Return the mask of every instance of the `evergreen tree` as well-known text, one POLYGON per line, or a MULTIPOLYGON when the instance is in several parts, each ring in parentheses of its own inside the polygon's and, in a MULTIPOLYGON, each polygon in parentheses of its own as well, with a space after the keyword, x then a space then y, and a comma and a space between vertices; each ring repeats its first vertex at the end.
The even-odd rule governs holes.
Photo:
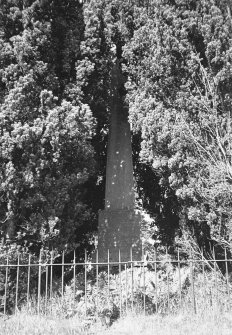
POLYGON ((127 85, 131 119, 134 131, 140 134, 142 139, 140 155, 141 161, 152 167, 159 177, 159 183, 164 197, 161 201, 160 212, 166 223, 168 219, 165 203, 172 208, 169 224, 175 223, 173 214, 178 214, 181 231, 195 236, 198 243, 207 247, 209 240, 230 240, 231 230, 231 196, 230 175, 227 170, 231 167, 230 157, 231 127, 231 22, 227 3, 213 1, 182 1, 158 1, 147 11, 143 8, 139 8, 134 19, 136 23, 133 38, 124 48, 124 56, 127 61, 128 80, 127 85))
POLYGON ((91 227, 92 214, 83 198, 83 185, 94 172, 94 152, 90 141, 94 133, 95 122, 89 106, 82 102, 80 85, 75 82, 76 78, 75 63, 80 56, 80 47, 84 24, 83 23, 82 8, 77 1, 18 1, 3 1, 2 8, 0 62, 1 94, 0 117, 1 138, 0 143, 1 184, 0 199, 1 235, 22 244, 47 247, 84 242, 84 236, 91 227))
POLYGON ((194 235, 199 245, 207 247, 210 240, 231 242, 231 109, 232 37, 231 2, 226 0, 161 0, 155 1, 91 0, 82 4, 75 0, 34 1, 2 0, 0 10, 0 113, 1 143, 0 160, 1 168, 0 211, 2 236, 9 235, 18 241, 51 245, 52 237, 57 228, 56 243, 72 243, 85 240, 84 236, 96 228, 98 209, 103 207, 106 152, 110 106, 110 73, 116 57, 120 61, 125 79, 124 99, 129 108, 129 116, 132 127, 135 174, 139 199, 145 208, 155 219, 163 243, 172 244, 176 235, 187 234, 194 235))

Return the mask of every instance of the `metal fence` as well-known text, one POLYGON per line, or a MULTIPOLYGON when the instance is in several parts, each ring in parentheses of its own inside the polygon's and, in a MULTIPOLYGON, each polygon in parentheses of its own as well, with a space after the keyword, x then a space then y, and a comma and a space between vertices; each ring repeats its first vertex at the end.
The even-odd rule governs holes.
POLYGON ((85 251, 84 262, 77 262, 74 250, 71 261, 66 262, 65 251, 58 257, 52 252, 48 254, 41 251, 38 259, 29 254, 17 254, 13 261, 12 255, 0 257, 0 294, 2 314, 14 313, 23 308, 29 309, 35 313, 52 314, 56 313, 63 317, 67 317, 77 313, 85 317, 103 314, 120 315, 133 311, 145 313, 167 313, 174 312, 182 308, 190 308, 195 314, 204 308, 222 308, 226 310, 231 310, 231 282, 232 260, 227 254, 226 249, 220 257, 216 259, 214 251, 212 258, 206 259, 203 254, 192 257, 190 252, 190 257, 178 250, 170 256, 167 252, 148 254, 142 257, 142 261, 134 261, 132 250, 130 260, 121 262, 120 251, 118 261, 110 262, 110 254, 108 250, 108 262, 98 262, 98 251, 94 261, 90 259, 85 251))

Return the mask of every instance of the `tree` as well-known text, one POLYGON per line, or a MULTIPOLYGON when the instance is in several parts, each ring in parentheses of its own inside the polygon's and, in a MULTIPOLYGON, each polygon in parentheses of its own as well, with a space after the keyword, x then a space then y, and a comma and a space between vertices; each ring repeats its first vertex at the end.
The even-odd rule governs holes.
POLYGON ((22 241, 38 238, 46 245, 50 243, 49 225, 60 231, 55 240, 60 243, 59 236, 70 242, 82 240, 89 231, 96 229, 98 208, 103 207, 107 136, 110 105, 110 74, 116 56, 120 61, 126 81, 125 101, 128 105, 133 134, 134 163, 138 197, 147 211, 155 218, 163 243, 172 244, 176 236, 187 232, 193 234, 201 246, 208 246, 210 240, 230 239, 231 203, 230 199, 231 83, 231 4, 226 0, 190 0, 159 0, 148 5, 147 1, 132 2, 120 0, 92 0, 81 5, 77 0, 37 1, 3 0, 1 8, 0 95, 0 125, 2 134, 1 145, 1 205, 0 213, 3 232, 12 231, 12 237, 19 231, 22 241))
POLYGON ((211 152, 213 157, 218 156, 221 141, 230 144, 230 136, 228 126, 230 122, 231 94, 231 30, 230 19, 224 5, 211 1, 194 1, 188 2, 183 0, 178 2, 160 1, 153 5, 148 13, 144 8, 137 9, 137 16, 133 19, 136 23, 133 38, 124 48, 124 56, 127 62, 128 80, 127 84, 128 94, 127 98, 130 105, 130 118, 132 122, 134 131, 141 135, 142 140, 140 154, 141 161, 153 168, 159 178, 159 183, 166 199, 175 199, 170 202, 173 213, 179 215, 179 223, 183 233, 187 230, 194 234, 200 246, 207 246, 210 239, 215 238, 214 227, 219 225, 225 219, 227 227, 230 220, 228 215, 222 220, 222 215, 218 212, 214 213, 214 207, 220 208, 219 203, 227 203, 226 208, 230 208, 230 198, 229 183, 226 187, 226 196, 219 195, 216 200, 213 194, 213 188, 217 187, 216 180, 209 168, 209 155, 207 160, 202 155, 202 151, 196 150, 196 142, 200 145, 205 154, 211 152), (200 187, 202 175, 209 181, 208 185, 204 184, 204 190, 200 187), (219 128, 219 136, 210 134, 210 130, 219 128), (207 189, 208 195, 207 200, 205 199, 207 189))
POLYGON ((80 26, 74 25, 74 22, 82 17, 82 9, 78 2, 71 2, 59 1, 55 2, 39 1, 13 1, 4 3, 2 14, 4 19, 1 28, 0 74, 1 89, 0 122, 1 134, 0 147, 1 181, 0 199, 1 235, 31 247, 41 246, 46 247, 57 246, 61 248, 66 244, 75 246, 79 242, 84 242, 84 236, 92 229, 91 224, 92 215, 91 210, 84 201, 83 192, 83 185, 94 172, 94 153, 91 143, 91 139, 94 133, 95 121, 89 106, 82 102, 81 95, 81 87, 76 84, 74 93, 72 88, 76 79, 75 64, 79 56, 83 22, 79 19, 80 26), (62 35, 60 39, 57 38, 62 25, 62 35))

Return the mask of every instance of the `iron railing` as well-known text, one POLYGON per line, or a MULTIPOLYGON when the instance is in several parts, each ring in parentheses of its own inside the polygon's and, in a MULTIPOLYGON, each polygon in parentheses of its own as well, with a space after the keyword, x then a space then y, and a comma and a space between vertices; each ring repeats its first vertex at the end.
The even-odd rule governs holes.
POLYGON ((232 260, 227 254, 226 249, 220 258, 216 258, 213 250, 211 259, 206 259, 203 254, 195 256, 184 254, 177 250, 176 254, 169 255, 168 252, 155 253, 143 256, 142 261, 134 261, 132 251, 131 257, 127 262, 121 261, 120 250, 117 262, 110 262, 110 254, 108 250, 108 262, 98 262, 98 251, 94 260, 90 260, 85 251, 84 262, 77 262, 74 250, 71 262, 65 262, 66 255, 64 251, 59 257, 59 263, 53 252, 48 254, 41 251, 37 261, 33 255, 18 254, 14 262, 11 256, 0 257, 0 294, 2 313, 4 314, 17 312, 21 308, 27 308, 36 313, 50 314, 57 310, 57 303, 59 307, 59 314, 63 308, 65 316, 77 313, 87 316, 104 313, 114 313, 121 315, 130 311, 139 311, 144 313, 157 312, 166 313, 173 312, 181 308, 189 308, 195 313, 201 310, 203 306, 214 307, 220 306, 227 310, 231 310, 231 284, 232 260))

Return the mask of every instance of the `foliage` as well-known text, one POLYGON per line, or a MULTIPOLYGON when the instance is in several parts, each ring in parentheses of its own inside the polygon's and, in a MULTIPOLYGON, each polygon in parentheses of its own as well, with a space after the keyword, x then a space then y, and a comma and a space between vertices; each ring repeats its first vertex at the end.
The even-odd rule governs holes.
POLYGON ((1 222, 1 233, 3 237, 9 236, 11 240, 37 251, 41 247, 61 247, 67 244, 75 246, 79 242, 85 243, 85 236, 91 228, 92 213, 83 196, 83 186, 94 173, 94 152, 90 141, 94 134, 95 122, 90 107, 81 101, 81 86, 76 80, 75 63, 79 57, 83 23, 81 6, 75 1, 67 3, 63 1, 49 2, 30 1, 25 4, 20 0, 5 3, 1 14, 6 21, 1 25, 0 79, 1 85, 0 126, 1 130, 0 155, 1 172, 0 176, 1 188, 0 192, 1 206, 0 214, 1 222), (79 18, 79 25, 75 24, 79 18), (75 92, 73 89, 75 81, 75 92))
POLYGON ((208 250, 211 241, 221 244, 231 243, 231 104, 231 40, 232 32, 231 5, 229 1, 207 0, 161 0, 155 1, 91 0, 83 3, 78 1, 2 0, 0 14, 0 126, 1 132, 0 149, 0 202, 1 236, 29 248, 37 253, 41 245, 45 248, 87 246, 96 227, 98 209, 103 208, 106 158, 106 148, 110 110, 112 102, 111 89, 111 69, 117 57, 122 68, 125 80, 125 88, 121 93, 125 103, 129 106, 129 116, 133 133, 133 153, 137 195, 137 205, 143 208, 152 216, 158 229, 153 237, 166 245, 172 245, 178 237, 185 234, 194 235, 198 244, 208 250))
MULTIPOLYGON (((141 136, 140 160, 147 166, 148 172, 151 168, 159 178, 160 193, 159 208, 148 206, 149 211, 157 216, 157 225, 162 229, 168 221, 169 228, 173 221, 174 235, 179 225, 182 232, 188 232, 195 235, 199 245, 208 248, 210 238, 219 242, 223 238, 230 242, 231 200, 231 187, 226 170, 230 169, 230 141, 231 77, 231 38, 232 28, 228 5, 214 1, 188 1, 182 0, 177 2, 167 1, 159 1, 152 5, 148 11, 144 8, 137 8, 134 12, 134 29, 133 38, 123 47, 123 56, 125 60, 125 70, 129 74, 126 86, 128 92, 127 97, 130 108, 130 118, 133 130, 141 136)), ((142 184, 140 192, 143 198, 153 200, 153 194, 147 195, 146 184, 142 184)))
POLYGON ((43 315, 35 316, 24 312, 17 315, 9 320, 1 320, 0 326, 5 335, 13 335, 11 334, 25 335, 29 334, 34 335, 40 333, 44 335, 73 334, 87 334, 91 332, 95 334, 103 334, 110 335, 124 333, 126 332, 130 334, 138 335, 142 333, 145 335, 150 335, 151 333, 156 333, 161 335, 170 334, 177 335, 182 333, 192 335, 196 334, 196 328, 199 334, 209 335, 212 334, 229 333, 231 328, 231 317, 229 313, 221 312, 220 305, 215 309, 206 309, 203 313, 195 315, 193 312, 186 311, 177 315, 162 315, 144 316, 143 314, 137 315, 130 315, 121 319, 111 328, 107 330, 103 327, 96 323, 91 324, 89 328, 83 326, 83 320, 75 318, 69 320, 53 319, 49 319, 43 315))
POLYGON ((216 178, 203 153, 196 149, 196 142, 203 146, 205 152, 211 150, 215 154, 220 149, 217 140, 213 148, 207 129, 214 127, 216 118, 218 122, 220 143, 228 141, 228 130, 224 129, 230 108, 231 92, 230 82, 231 70, 231 21, 230 6, 229 2, 206 1, 202 0, 198 3, 194 1, 158 1, 147 6, 146 2, 131 3, 118 0, 103 1, 85 3, 84 14, 86 24, 82 46, 83 58, 78 64, 78 71, 85 74, 85 86, 83 93, 95 114, 98 121, 98 126, 95 147, 103 164, 99 170, 101 177, 100 184, 104 184, 105 149, 110 101, 109 91, 110 83, 109 73, 116 56, 120 60, 125 77, 127 94, 125 102, 129 105, 130 119, 134 135, 133 140, 134 164, 139 203, 154 217, 162 243, 171 245, 177 236, 187 231, 195 236, 199 244, 208 248, 210 238, 219 241, 223 238, 228 241, 230 233, 230 183, 220 185, 221 192, 215 197, 214 187, 216 178), (220 205, 223 210, 218 211, 220 205))
POLYGON ((27 299, 28 282, 28 278, 29 272, 27 266, 30 258, 30 279, 29 283, 30 291, 30 295, 34 295, 37 290, 38 267, 32 265, 38 263, 37 257, 29 255, 24 248, 20 248, 17 244, 12 244, 8 246, 7 245, 0 243, 1 250, 0 259, 1 265, 4 265, 0 269, 0 309, 3 314, 5 307, 7 313, 11 314, 15 312, 16 300, 17 295, 17 302, 18 306, 22 306, 27 299), (20 263, 20 267, 16 266, 20 263))

